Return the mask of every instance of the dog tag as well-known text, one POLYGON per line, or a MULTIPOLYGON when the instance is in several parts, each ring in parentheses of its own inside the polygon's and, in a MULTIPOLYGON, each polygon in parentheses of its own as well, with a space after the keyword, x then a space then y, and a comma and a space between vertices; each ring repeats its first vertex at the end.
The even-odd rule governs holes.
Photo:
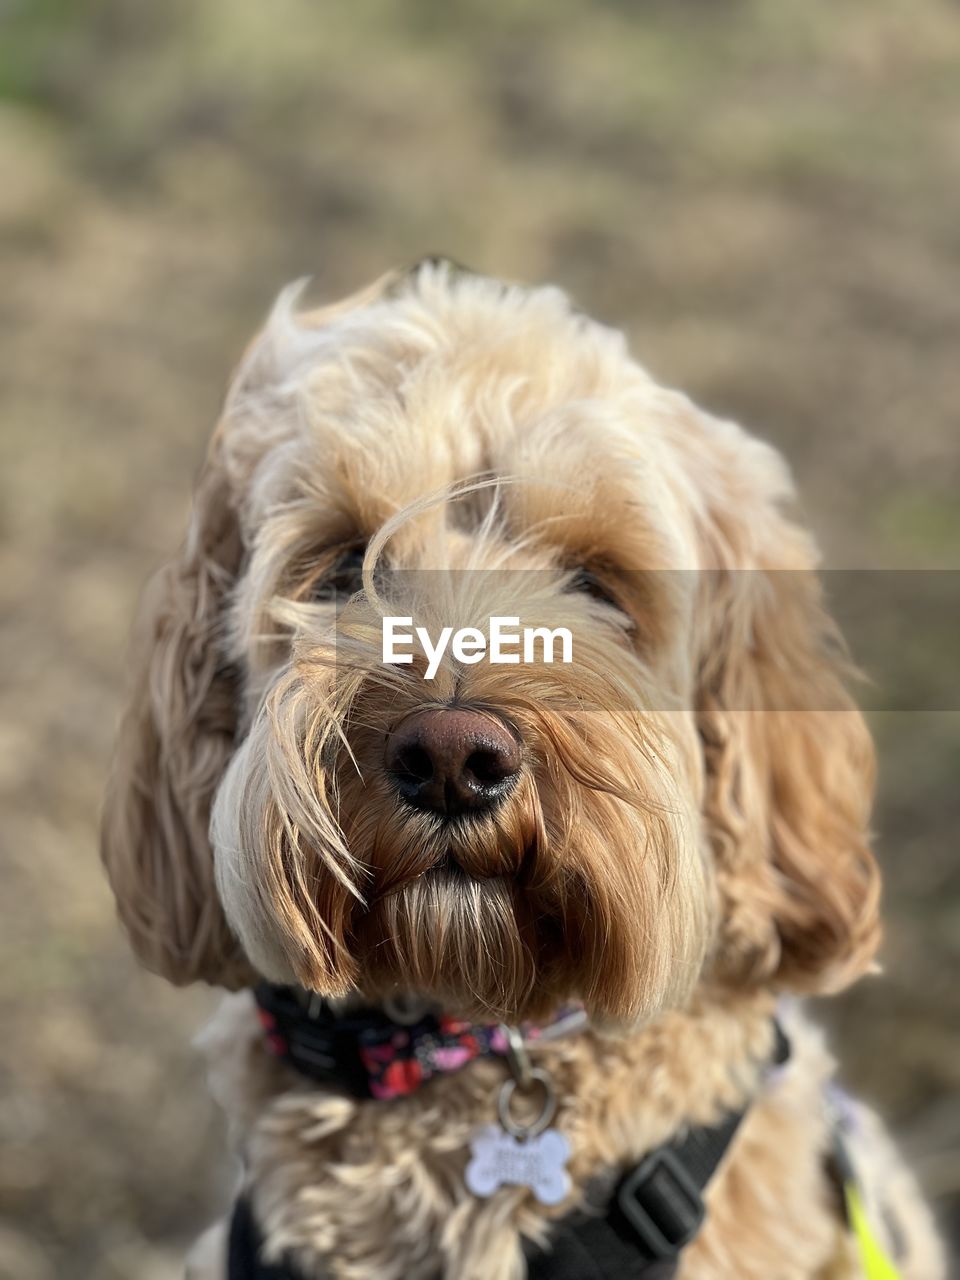
POLYGON ((467 1187, 477 1197, 487 1198, 503 1185, 530 1187, 540 1204, 551 1205, 559 1203, 570 1191, 570 1179, 565 1166, 571 1150, 566 1138, 557 1130, 547 1129, 532 1136, 517 1136, 496 1125, 491 1125, 478 1132, 471 1144, 471 1159, 464 1174, 467 1187))

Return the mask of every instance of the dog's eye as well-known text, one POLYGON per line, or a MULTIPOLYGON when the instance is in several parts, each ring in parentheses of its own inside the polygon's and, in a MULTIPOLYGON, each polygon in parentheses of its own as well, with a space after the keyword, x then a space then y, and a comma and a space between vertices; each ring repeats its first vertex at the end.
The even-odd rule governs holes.
POLYGON ((318 579, 310 591, 311 599, 318 602, 327 602, 352 596, 362 589, 362 569, 365 550, 361 545, 345 549, 334 563, 330 571, 318 579))
POLYGON ((573 572, 567 586, 567 590, 588 595, 594 599, 622 611, 623 606, 609 587, 592 571, 584 568, 580 568, 573 572))

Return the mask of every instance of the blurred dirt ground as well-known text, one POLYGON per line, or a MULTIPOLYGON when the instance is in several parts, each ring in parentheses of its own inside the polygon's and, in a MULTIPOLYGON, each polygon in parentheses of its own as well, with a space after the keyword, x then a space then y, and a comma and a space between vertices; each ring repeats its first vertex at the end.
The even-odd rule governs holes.
MULTIPOLYGON (((596 0, 410 0, 321 5, 304 0, 0 1, 0 598, 2 847, 0 870, 0 1275, 15 1280, 166 1280, 180 1273, 181 1250, 227 1195, 221 1133, 188 1041, 213 998, 204 991, 176 992, 137 971, 118 932, 96 857, 97 810, 120 693, 125 634, 141 580, 180 537, 189 488, 230 367, 282 283, 312 273, 318 295, 335 296, 424 251, 442 251, 494 275, 561 282, 584 308, 629 330, 640 357, 662 378, 762 430, 789 453, 830 566, 960 566, 960 8, 933 0, 596 0)), ((848 1080, 890 1115, 946 1221, 956 1229, 960 1199, 960 862, 960 715, 890 713, 875 718, 884 760, 877 828, 888 878, 886 971, 828 1012, 848 1080)))

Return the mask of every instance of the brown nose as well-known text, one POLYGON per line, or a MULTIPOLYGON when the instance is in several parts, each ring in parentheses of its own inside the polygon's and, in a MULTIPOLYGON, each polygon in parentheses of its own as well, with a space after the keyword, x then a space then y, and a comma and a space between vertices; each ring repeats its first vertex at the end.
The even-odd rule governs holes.
POLYGON ((504 723, 490 715, 463 708, 424 709, 405 718, 388 737, 385 752, 385 764, 403 799, 414 807, 451 817, 487 809, 499 802, 511 789, 518 776, 522 760, 520 743, 504 723))

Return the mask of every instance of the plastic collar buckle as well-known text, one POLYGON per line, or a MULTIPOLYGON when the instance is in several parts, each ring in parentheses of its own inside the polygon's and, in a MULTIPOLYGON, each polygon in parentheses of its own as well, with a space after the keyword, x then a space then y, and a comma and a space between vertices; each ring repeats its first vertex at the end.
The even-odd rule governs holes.
POLYGON ((705 1208, 700 1189, 688 1171, 669 1149, 663 1149, 652 1153, 620 1181, 616 1193, 616 1201, 621 1215, 651 1257, 658 1260, 675 1257, 696 1235, 704 1219, 705 1208))

